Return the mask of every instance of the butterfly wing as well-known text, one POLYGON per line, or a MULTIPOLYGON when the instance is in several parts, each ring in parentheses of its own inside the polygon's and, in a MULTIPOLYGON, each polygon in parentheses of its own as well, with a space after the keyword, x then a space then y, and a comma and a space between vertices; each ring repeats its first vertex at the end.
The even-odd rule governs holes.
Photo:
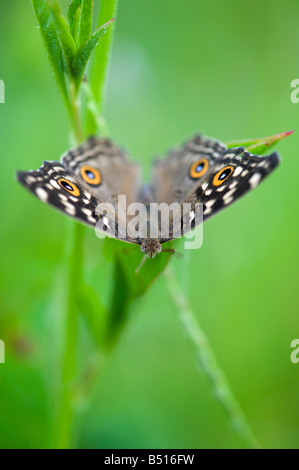
POLYGON ((95 226, 101 218, 103 226, 96 226, 110 236, 117 237, 121 233, 122 240, 134 243, 138 243, 135 239, 125 236, 126 230, 126 222, 123 218, 123 214, 117 212, 116 204, 118 195, 126 195, 127 205, 131 203, 139 191, 139 167, 129 162, 123 151, 107 139, 97 139, 92 137, 83 144, 75 149, 68 152, 62 157, 61 162, 44 162, 41 168, 35 171, 24 172, 20 171, 17 175, 18 181, 44 202, 52 205, 72 217, 88 225, 95 226), (105 204, 105 213, 99 212, 99 204, 105 204))
MULTIPOLYGON (((100 219, 103 223, 103 229, 109 236, 117 237, 121 232, 123 240, 133 243, 141 243, 138 239, 123 236, 126 230, 128 220, 123 219, 129 204, 138 200, 140 194, 140 170, 138 166, 130 162, 124 152, 107 139, 97 139, 92 137, 82 145, 66 153, 62 158, 62 162, 45 162, 38 171, 18 172, 19 181, 45 203, 49 203, 70 216, 86 224, 95 226, 100 219), (126 195, 126 205, 122 214, 116 211, 116 203, 119 195, 126 195), (97 210, 102 203, 109 203, 105 216, 97 210)), ((196 136, 180 148, 171 152, 167 159, 154 163, 151 197, 146 196, 145 200, 170 204, 177 202, 180 208, 179 213, 173 214, 169 237, 161 240, 161 243, 173 238, 183 229, 184 233, 197 225, 197 217, 200 213, 196 203, 203 204, 203 219, 205 220, 233 202, 248 191, 256 187, 279 163, 279 158, 276 152, 267 157, 253 155, 242 147, 234 149, 228 149, 219 141, 200 136, 196 136), (190 208, 187 218, 181 216, 184 204, 189 204, 190 208)))
POLYGON ((73 173, 89 187, 91 191, 105 201, 116 205, 119 195, 126 195, 127 206, 136 201, 140 190, 141 173, 139 165, 134 163, 129 160, 125 152, 110 140, 103 138, 90 137, 87 141, 75 149, 69 151, 61 157, 62 164, 73 173))
POLYGON ((167 158, 156 160, 153 167, 152 178, 152 186, 155 199, 158 203, 165 202, 169 204, 183 201, 190 191, 198 186, 199 181, 208 173, 210 173, 223 154, 227 147, 217 140, 206 137, 197 134, 195 137, 188 141, 180 147, 170 152, 167 158), (202 171, 196 171, 196 164, 198 162, 198 170, 202 171), (191 170, 193 177, 190 176, 191 170))
POLYGON ((204 221, 210 217, 231 204, 249 191, 257 187, 260 182, 276 168, 280 162, 279 154, 276 151, 268 156, 258 156, 244 150, 240 153, 240 148, 236 149, 231 148, 226 150, 221 161, 214 167, 212 172, 205 178, 196 189, 189 192, 183 203, 187 202, 194 203, 199 202, 203 204, 203 217, 204 221))
MULTIPOLYGON (((170 231, 170 240, 177 233, 187 232, 195 227, 203 219, 204 221, 222 209, 228 206, 248 191, 255 188, 262 180, 276 168, 280 161, 278 154, 275 152, 268 156, 263 157, 251 154, 242 147, 228 149, 223 143, 203 137, 197 136, 180 149, 172 153, 165 162, 155 167, 154 174, 156 181, 153 185, 157 194, 171 203, 175 200, 175 196, 180 187, 180 174, 182 179, 182 188, 177 200, 180 204, 180 212, 173 215, 170 231), (182 217, 184 204, 190 204, 189 217, 182 217), (208 161, 205 168, 201 165, 196 164, 203 159, 208 161), (164 187, 160 188, 163 173, 164 187), (201 203, 203 208, 199 207, 195 203, 201 203), (197 166, 199 171, 195 172, 197 166), (171 181, 173 178, 173 186, 171 181)), ((168 241, 168 238, 161 241, 168 241)))
POLYGON ((260 182, 276 168, 280 161, 279 154, 275 152, 270 155, 263 157, 256 155, 244 150, 240 152, 240 148, 236 149, 231 148, 224 152, 221 160, 199 185, 195 190, 191 190, 183 202, 195 203, 199 202, 203 204, 203 216, 205 220, 231 204, 252 189, 256 188, 260 182))
POLYGON ((88 225, 94 226, 97 221, 96 208, 100 200, 92 194, 83 184, 60 163, 56 161, 45 161, 41 167, 35 171, 19 171, 17 174, 18 181, 33 193, 43 202, 51 205, 70 216, 88 225))

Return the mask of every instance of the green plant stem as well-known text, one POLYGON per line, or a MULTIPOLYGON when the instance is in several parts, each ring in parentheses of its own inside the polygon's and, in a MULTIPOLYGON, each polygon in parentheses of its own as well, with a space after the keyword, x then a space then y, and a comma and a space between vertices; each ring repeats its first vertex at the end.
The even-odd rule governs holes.
POLYGON ((70 99, 71 104, 70 107, 70 122, 74 140, 77 145, 78 145, 82 142, 84 137, 83 133, 80 110, 80 98, 77 94, 75 85, 72 81, 70 84, 70 94, 71 100, 70 99))
MULTIPOLYGON (((62 365, 60 391, 57 422, 55 428, 55 448, 66 449, 71 447, 71 431, 73 422, 74 406, 73 398, 77 369, 78 326, 79 314, 77 302, 77 296, 83 281, 83 249, 84 227, 75 222, 72 236, 67 275, 67 298, 66 313, 64 325, 64 342, 61 355, 62 359, 62 365)), ((82 142, 83 136, 80 113, 80 99, 76 96, 74 84, 70 83, 71 108, 72 112, 70 118, 72 133, 72 138, 78 144, 82 142)))
POLYGON ((73 232, 73 237, 71 241, 71 251, 69 257, 67 287, 67 299, 66 312, 64 324, 64 341, 61 354, 62 360, 61 380, 57 422, 54 430, 55 434, 54 438, 55 444, 55 448, 64 449, 71 447, 71 431, 73 420, 73 401, 74 387, 76 379, 78 358, 78 309, 76 300, 80 284, 83 280, 83 243, 84 227, 76 223, 73 232))
MULTIPOLYGON (((83 281, 83 247, 84 227, 75 222, 72 234, 71 245, 68 254, 69 262, 67 268, 67 297, 66 312, 64 322, 64 331, 62 349, 61 353, 62 361, 58 403, 58 414, 54 429, 54 448, 65 449, 71 447, 71 431, 73 420, 73 389, 76 378, 77 366, 78 324, 78 316, 79 312, 76 300, 80 286, 83 281)), ((72 133, 72 139, 78 145, 83 139, 83 137, 80 114, 80 103, 79 99, 76 95, 74 86, 71 82, 70 87, 71 106, 70 121, 72 133)))
POLYGON ((169 265, 164 274, 168 288, 182 324, 187 335, 193 347, 199 367, 208 379, 212 387, 213 393, 227 414, 229 421, 231 427, 238 439, 242 447, 248 449, 259 448, 258 444, 251 430, 244 414, 232 391, 227 379, 218 363, 213 351, 205 334, 199 325, 191 308, 184 294, 181 289, 174 269, 169 265))
MULTIPOLYGON (((68 296, 64 329, 64 342, 61 356, 63 360, 59 396, 58 414, 54 429, 53 447, 63 449, 72 447, 72 430, 74 418, 75 404, 76 396, 78 392, 78 383, 80 389, 80 377, 77 377, 78 349, 78 331, 79 309, 76 299, 83 281, 83 249, 84 227, 75 223, 73 234, 68 273, 68 296)), ((104 45, 99 45, 101 52, 95 57, 93 74, 95 86, 93 92, 99 90, 97 97, 98 110, 102 110, 102 104, 107 66, 112 37, 112 33, 108 31, 109 36, 104 45)), ((73 138, 76 144, 81 143, 84 138, 91 133, 91 129, 87 127, 85 135, 82 129, 82 125, 80 104, 80 99, 76 92, 74 84, 70 82, 70 105, 68 110, 73 138)), ((102 19, 108 16, 109 21, 111 11, 115 15, 117 2, 116 0, 102 0, 101 5, 99 20, 100 25, 106 22, 102 19)), ((95 381, 94 375, 98 375, 102 368, 95 367, 96 373, 91 374, 92 379, 91 384, 95 381)))

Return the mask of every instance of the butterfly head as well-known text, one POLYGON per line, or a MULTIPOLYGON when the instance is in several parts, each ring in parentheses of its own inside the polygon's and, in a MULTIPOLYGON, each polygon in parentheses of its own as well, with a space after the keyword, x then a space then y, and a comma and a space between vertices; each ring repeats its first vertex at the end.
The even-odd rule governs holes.
POLYGON ((143 241, 140 246, 141 251, 151 259, 153 258, 162 251, 162 247, 159 241, 155 239, 147 239, 143 241))

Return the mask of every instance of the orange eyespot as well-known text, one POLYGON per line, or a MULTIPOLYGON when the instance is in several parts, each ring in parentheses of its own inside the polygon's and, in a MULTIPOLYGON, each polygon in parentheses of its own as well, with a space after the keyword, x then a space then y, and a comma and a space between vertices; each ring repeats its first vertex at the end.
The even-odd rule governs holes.
POLYGON ((95 185, 99 185, 101 182, 101 176, 100 172, 96 169, 92 167, 88 166, 83 166, 80 168, 80 172, 82 177, 88 184, 95 185))
POLYGON ((60 185, 62 187, 74 196, 79 196, 80 194, 80 192, 77 186, 73 183, 68 180, 62 178, 58 180, 58 182, 60 185))
POLYGON ((213 184, 214 186, 218 186, 222 184, 233 172, 234 171, 234 167, 230 166, 227 166, 218 171, 218 173, 214 176, 213 180, 213 184))
POLYGON ((193 163, 190 169, 190 177, 194 179, 197 179, 203 176, 207 171, 209 167, 209 163, 207 159, 203 158, 193 163))

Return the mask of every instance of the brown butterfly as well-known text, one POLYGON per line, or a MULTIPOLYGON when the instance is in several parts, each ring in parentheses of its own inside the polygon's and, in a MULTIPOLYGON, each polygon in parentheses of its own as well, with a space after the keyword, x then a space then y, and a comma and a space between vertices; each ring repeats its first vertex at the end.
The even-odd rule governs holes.
POLYGON ((245 193, 254 188, 279 164, 279 157, 276 152, 264 157, 253 155, 242 147, 228 149, 222 142, 199 135, 197 135, 179 148, 170 152, 167 158, 156 160, 153 166, 151 182, 149 186, 141 186, 141 173, 139 165, 130 161, 125 152, 109 139, 90 137, 85 143, 63 155, 60 163, 56 161, 45 161, 39 170, 25 172, 21 171, 17 173, 18 180, 44 202, 52 205, 81 222, 95 227, 101 221, 100 229, 108 235, 132 243, 140 245, 142 252, 151 258, 162 251, 162 244, 195 227, 199 223, 232 203, 245 193), (165 203, 169 205, 176 203, 176 209, 170 219, 169 235, 164 237, 159 223, 154 237, 150 236, 146 221, 143 235, 134 237, 129 234, 128 227, 133 215, 126 220, 117 205, 119 195, 126 196, 125 212, 133 203, 143 203, 148 215, 150 205, 165 203), (189 213, 182 215, 183 211, 178 211, 185 206, 189 208, 189 213), (202 217, 197 217, 197 205, 202 209, 202 217), (106 208, 105 214, 98 211, 102 203, 106 208))

